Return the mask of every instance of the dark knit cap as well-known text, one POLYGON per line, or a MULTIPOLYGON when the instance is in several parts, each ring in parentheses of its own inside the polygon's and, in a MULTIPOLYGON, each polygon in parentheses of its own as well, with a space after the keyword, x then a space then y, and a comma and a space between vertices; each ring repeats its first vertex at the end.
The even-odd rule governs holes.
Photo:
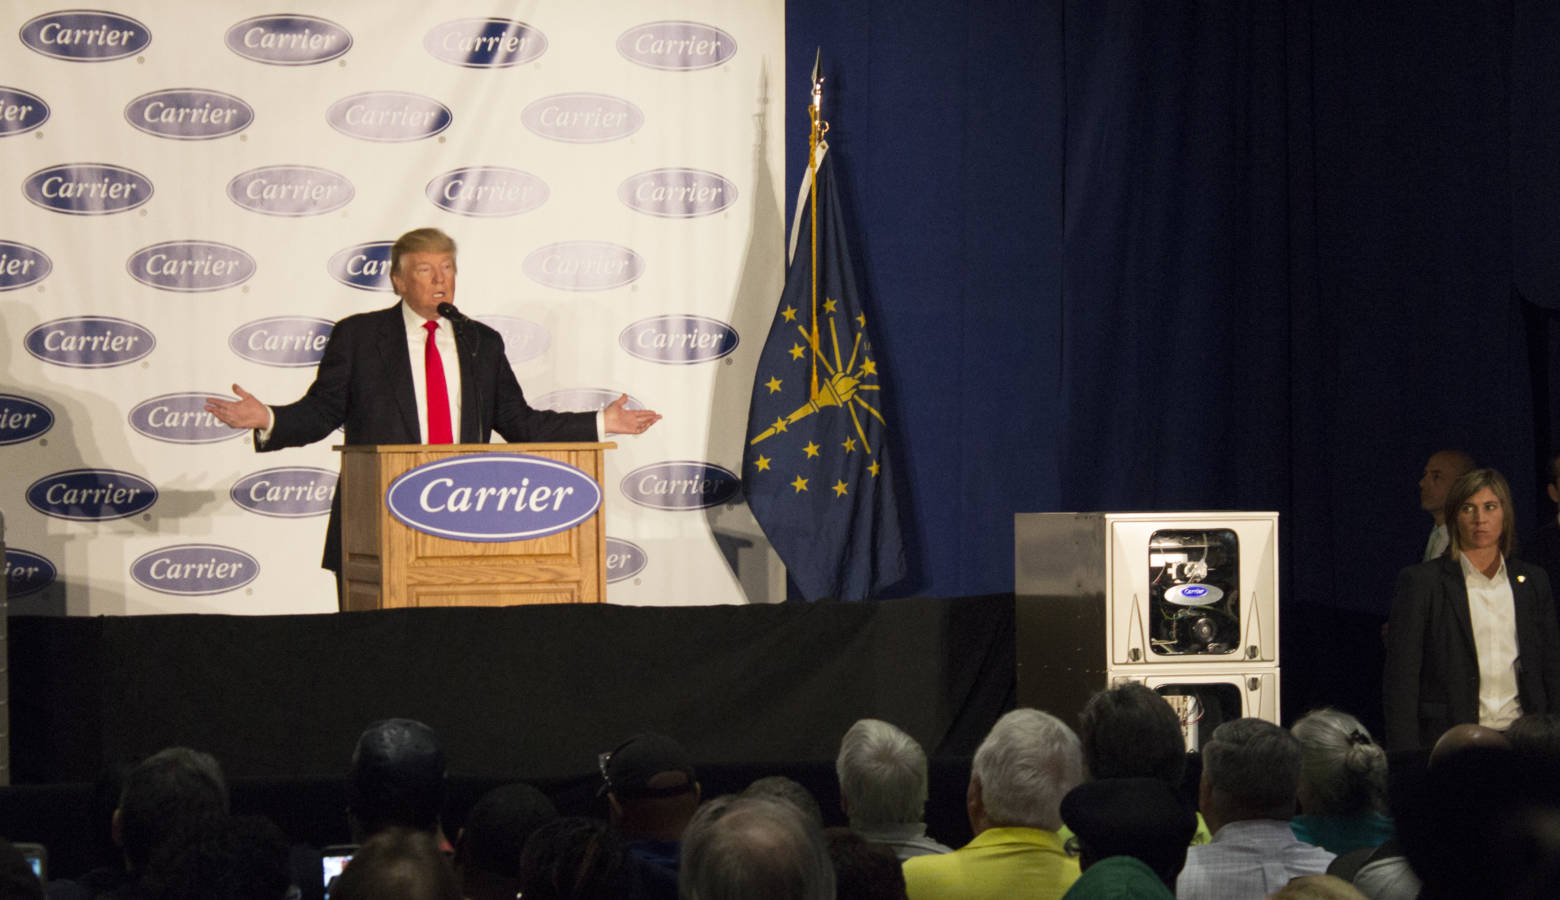
POLYGON ((1062 818, 1077 838, 1086 861, 1097 861, 1113 856, 1131 856, 1145 863, 1169 885, 1173 885, 1184 864, 1188 845, 1196 830, 1196 814, 1185 806, 1167 783, 1156 778, 1099 779, 1080 785, 1065 796, 1061 805, 1062 818))

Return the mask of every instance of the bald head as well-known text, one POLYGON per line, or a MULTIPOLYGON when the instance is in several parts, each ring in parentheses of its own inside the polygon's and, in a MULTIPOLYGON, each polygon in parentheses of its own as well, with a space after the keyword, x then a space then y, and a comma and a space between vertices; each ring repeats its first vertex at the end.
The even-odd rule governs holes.
POLYGON ((1460 724, 1447 729, 1436 742, 1430 754, 1429 765, 1434 766, 1450 757, 1470 748, 1486 748, 1509 749, 1509 742, 1503 733, 1487 727, 1474 724, 1460 724))
POLYGON ((1459 450, 1442 450, 1433 454, 1427 462, 1419 486, 1421 493, 1421 508, 1431 513, 1438 525, 1444 523, 1444 507, 1447 491, 1456 479, 1474 468, 1476 461, 1468 454, 1459 450))

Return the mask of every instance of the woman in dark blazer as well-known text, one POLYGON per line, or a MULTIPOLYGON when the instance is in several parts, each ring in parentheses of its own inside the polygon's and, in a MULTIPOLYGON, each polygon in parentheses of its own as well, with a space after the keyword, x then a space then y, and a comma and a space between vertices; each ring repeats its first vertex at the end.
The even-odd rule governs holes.
POLYGON ((1480 663, 1468 593, 1470 578, 1487 584, 1503 570, 1511 593, 1511 610, 1499 609, 1493 621, 1497 643, 1516 649, 1509 662, 1515 677, 1518 714, 1560 712, 1560 634, 1547 573, 1541 568, 1509 557, 1514 544, 1515 518, 1508 482, 1494 469, 1478 469, 1461 476, 1448 492, 1444 519, 1450 526, 1451 545, 1442 557, 1404 569, 1398 577, 1388 631, 1384 686, 1387 749, 1429 748, 1449 726, 1480 722, 1480 663))

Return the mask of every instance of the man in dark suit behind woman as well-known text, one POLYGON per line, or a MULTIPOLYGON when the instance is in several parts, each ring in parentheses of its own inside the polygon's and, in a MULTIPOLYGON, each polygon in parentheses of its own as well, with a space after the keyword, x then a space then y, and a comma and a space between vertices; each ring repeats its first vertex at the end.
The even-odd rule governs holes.
POLYGON ((1444 518, 1450 526, 1451 545, 1443 556, 1402 570, 1397 581, 1387 638, 1384 693, 1387 748, 1394 750, 1430 747, 1445 729, 1465 722, 1503 729, 1522 714, 1560 711, 1560 635, 1549 579, 1544 569, 1512 558, 1516 518, 1507 481, 1494 469, 1478 469, 1462 475, 1447 493, 1444 518))

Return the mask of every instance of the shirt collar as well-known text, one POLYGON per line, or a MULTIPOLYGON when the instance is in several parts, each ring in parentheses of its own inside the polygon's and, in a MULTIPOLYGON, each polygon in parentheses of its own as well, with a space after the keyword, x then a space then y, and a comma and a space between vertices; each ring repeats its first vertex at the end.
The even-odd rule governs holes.
MULTIPOLYGON (((424 324, 427 320, 410 309, 409 305, 402 301, 398 304, 408 333, 424 333, 424 324)), ((446 319, 442 316, 438 316, 434 321, 440 322, 440 329, 444 331, 446 319)))
POLYGON ((1463 552, 1458 551, 1457 557, 1465 579, 1475 577, 1490 582, 1504 581, 1507 577, 1505 560, 1502 554, 1500 557, 1500 564, 1495 574, 1487 578, 1471 563, 1463 552))

